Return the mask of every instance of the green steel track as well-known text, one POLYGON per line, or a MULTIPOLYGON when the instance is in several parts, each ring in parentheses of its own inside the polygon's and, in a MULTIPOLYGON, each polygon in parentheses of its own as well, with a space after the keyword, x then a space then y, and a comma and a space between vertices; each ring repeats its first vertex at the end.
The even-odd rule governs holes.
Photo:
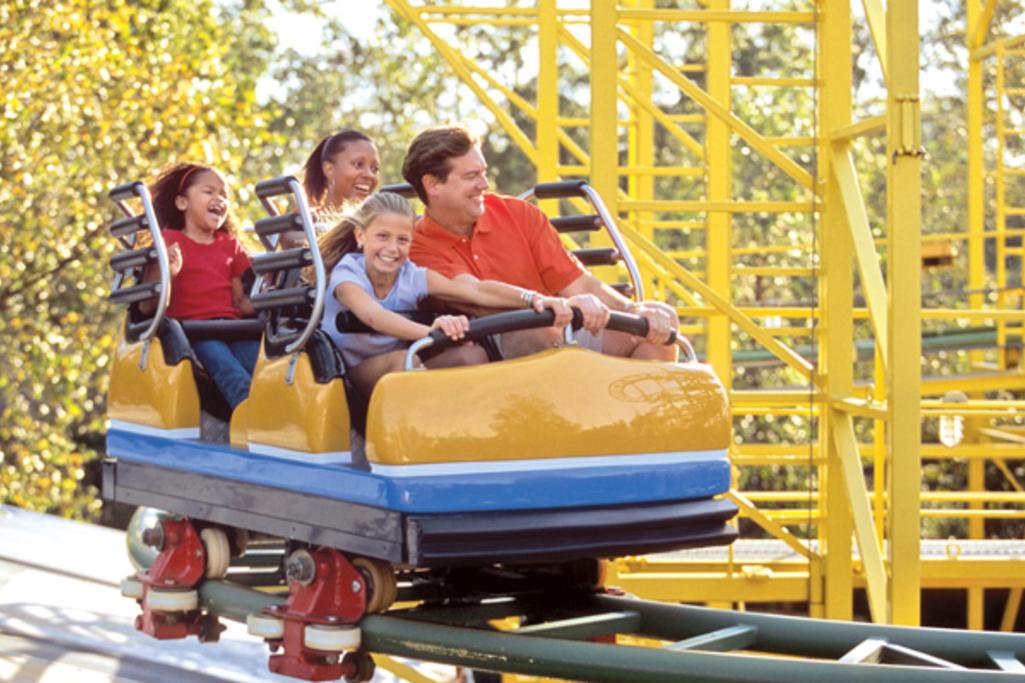
MULTIPOLYGON (((719 681, 723 682, 838 683, 1025 681, 1025 635, 1017 634, 902 627, 798 618, 667 604, 601 594, 571 592, 472 601, 441 606, 393 610, 384 615, 368 615, 360 623, 364 651, 496 671, 590 681, 675 682, 719 681), (661 647, 605 643, 613 634, 658 640, 661 647), (524 625, 513 631, 497 631, 489 621, 521 616, 524 625)), ((208 581, 199 588, 203 606, 226 618, 244 620, 246 615, 284 602, 285 598, 225 582, 208 581)))

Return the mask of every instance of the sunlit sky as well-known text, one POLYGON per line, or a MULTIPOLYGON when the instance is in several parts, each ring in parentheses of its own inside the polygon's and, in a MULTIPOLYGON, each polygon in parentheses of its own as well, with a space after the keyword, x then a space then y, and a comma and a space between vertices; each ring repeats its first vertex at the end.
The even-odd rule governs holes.
MULTIPOLYGON (((281 10, 280 5, 276 2, 271 5, 277 5, 270 26, 278 33, 280 49, 292 49, 305 54, 316 52, 320 44, 320 36, 323 23, 321 19, 305 14, 297 14, 281 10)), ((327 16, 345 16, 345 26, 356 36, 367 35, 372 31, 377 18, 389 11, 383 2, 372 0, 327 0, 319 4, 322 10, 327 16)))

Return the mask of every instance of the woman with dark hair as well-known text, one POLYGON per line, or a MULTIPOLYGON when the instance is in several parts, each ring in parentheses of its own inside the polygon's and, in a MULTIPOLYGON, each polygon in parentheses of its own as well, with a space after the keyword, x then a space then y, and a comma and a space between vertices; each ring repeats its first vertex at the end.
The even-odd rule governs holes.
POLYGON ((361 202, 372 194, 378 186, 380 161, 377 149, 370 137, 356 130, 347 129, 321 139, 305 163, 303 171, 303 184, 308 200, 318 215, 318 223, 334 224, 333 220, 327 219, 331 214, 338 213, 348 204, 361 202))

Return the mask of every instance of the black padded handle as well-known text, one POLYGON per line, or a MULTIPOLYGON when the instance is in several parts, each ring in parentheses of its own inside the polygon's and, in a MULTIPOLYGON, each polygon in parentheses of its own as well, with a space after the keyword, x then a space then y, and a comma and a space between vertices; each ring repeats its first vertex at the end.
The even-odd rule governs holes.
POLYGON ((152 298, 160 292, 161 286, 159 282, 153 282, 149 283, 144 283, 112 291, 108 298, 111 303, 118 304, 131 304, 147 300, 152 298))
POLYGON ((620 253, 615 248, 586 248, 572 250, 573 255, 577 257, 585 266, 617 265, 622 259, 620 253))
POLYGON ((398 183, 396 184, 391 184, 380 187, 378 192, 388 192, 400 195, 408 199, 416 198, 416 191, 410 183, 398 183))
POLYGON ((565 198, 581 196, 585 196, 582 189, 588 182, 582 179, 555 182, 541 183, 537 184, 534 189, 534 194, 537 199, 546 199, 565 198))
POLYGON ((179 320, 186 335, 190 341, 217 339, 228 341, 251 339, 261 339, 264 329, 264 324, 262 320, 254 318, 248 319, 218 320, 179 320))
MULTIPOLYGON (((644 337, 648 335, 649 327, 648 320, 640 316, 618 312, 612 312, 609 321, 606 326, 606 329, 624 332, 640 337, 644 337)), ((669 338, 665 343, 666 346, 675 344, 677 333, 674 329, 670 334, 669 338)))
POLYGON ((289 306, 296 306, 312 303, 315 297, 315 289, 304 286, 285 289, 264 291, 253 296, 251 300, 255 310, 260 311, 289 306))
POLYGON ((111 233, 116 237, 126 237, 140 230, 148 229, 148 221, 145 215, 139 215, 122 219, 116 221, 111 224, 110 229, 111 233))
POLYGON ((254 230, 259 236, 264 237, 274 234, 278 234, 303 229, 303 224, 301 216, 297 213, 287 213, 285 214, 264 218, 257 220, 254 224, 254 230))
POLYGON ((291 193, 290 183, 297 180, 294 176, 282 176, 258 182, 255 187, 255 192, 259 198, 264 198, 291 193))
POLYGON ((551 219, 551 223, 556 230, 561 233, 580 231, 596 231, 602 228, 603 224, 600 216, 593 214, 585 214, 581 215, 564 216, 551 219))
POLYGON ((140 181, 134 181, 116 186, 109 191, 109 198, 115 202, 120 202, 139 197, 139 193, 140 189, 144 189, 145 185, 140 181))
POLYGON ((144 266, 157 260, 157 251, 155 247, 150 246, 139 249, 121 252, 110 258, 109 265, 116 272, 123 272, 144 266))
POLYGON ((313 256, 311 250, 306 247, 298 247, 292 249, 262 254, 251 259, 253 272, 259 275, 284 270, 304 268, 313 264, 313 256))
MULTIPOLYGON (((371 333, 375 331, 369 327, 353 313, 350 311, 340 311, 335 318, 335 324, 339 333, 371 333)), ((436 316, 434 312, 426 311, 408 310, 410 311, 391 311, 394 313, 415 322, 426 325, 431 325, 436 316)))
MULTIPOLYGON (((549 309, 540 312, 530 309, 502 313, 486 316, 472 320, 469 329, 463 339, 455 342, 439 329, 432 330, 428 336, 433 340, 432 349, 445 349, 469 341, 478 341, 492 335, 514 331, 547 327, 553 324, 555 317, 554 312, 549 309)), ((579 326, 580 312, 574 309, 574 327, 579 326)))

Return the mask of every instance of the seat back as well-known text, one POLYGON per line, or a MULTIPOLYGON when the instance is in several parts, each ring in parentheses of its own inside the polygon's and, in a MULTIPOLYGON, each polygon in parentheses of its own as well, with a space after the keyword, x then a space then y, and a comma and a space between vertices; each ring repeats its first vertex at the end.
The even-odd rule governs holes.
POLYGON ((253 377, 249 397, 236 409, 231 428, 231 444, 249 450, 325 462, 350 462, 350 423, 342 360, 330 339, 318 329, 323 312, 327 275, 317 246, 312 217, 301 186, 294 177, 287 176, 259 182, 255 191, 270 215, 255 222, 254 229, 268 251, 252 259, 253 269, 259 280, 252 296, 253 306, 262 314, 264 341, 253 377), (282 235, 299 231, 305 236, 306 244, 284 249, 282 235))
POLYGON ((123 248, 109 260, 115 275, 109 300, 127 307, 125 322, 112 364, 107 413, 110 420, 134 429, 155 430, 182 437, 199 436, 200 414, 200 396, 193 376, 195 359, 184 331, 178 322, 165 317, 170 279, 167 253, 154 212, 149 192, 144 183, 137 181, 116 186, 108 194, 127 217, 111 223, 110 230, 123 248), (142 316, 136 304, 158 296, 157 308, 151 317, 142 316), (159 276, 156 281, 145 283, 142 276, 153 263, 157 265, 159 276))

